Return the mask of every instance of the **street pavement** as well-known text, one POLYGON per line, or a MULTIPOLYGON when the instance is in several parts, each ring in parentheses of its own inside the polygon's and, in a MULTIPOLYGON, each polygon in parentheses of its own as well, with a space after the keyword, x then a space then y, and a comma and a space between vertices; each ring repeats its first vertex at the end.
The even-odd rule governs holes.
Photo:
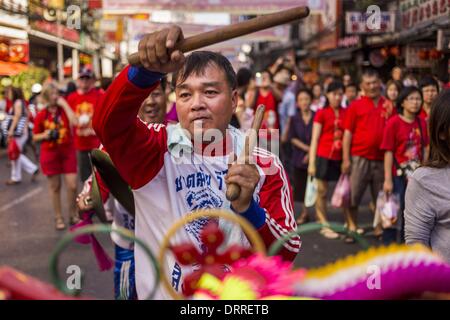
MULTIPOLYGON (((64 233, 54 229, 54 218, 46 178, 40 174, 36 182, 30 182, 30 176, 25 173, 21 184, 13 186, 6 186, 4 182, 9 178, 10 170, 4 148, 0 150, 0 265, 8 265, 46 282, 50 282, 49 259, 52 252, 64 233)), ((59 266, 60 274, 63 279, 67 279, 70 274, 65 272, 69 265, 76 265, 80 267, 83 273, 82 294, 101 299, 113 299, 113 271, 100 272, 97 267, 94 255, 89 246, 74 243, 69 245, 60 257, 59 266)), ((295 261, 296 267, 318 267, 357 252, 361 249, 358 244, 347 244, 342 240, 329 240, 324 238, 317 232, 302 235, 302 249, 295 261)), ((370 226, 373 216, 368 207, 368 196, 366 193, 359 217, 361 225, 370 226)), ((98 235, 97 237, 111 257, 114 257, 113 246, 108 235, 98 235)), ((341 211, 330 207, 329 214, 329 220, 334 222, 343 223, 343 217, 341 211)), ((67 223, 68 219, 67 204, 63 188, 63 212, 67 223)), ((368 233, 365 237, 371 245, 379 245, 379 241, 368 233)), ((297 203, 295 204, 296 212, 300 211, 297 203)), ((310 217, 313 218, 313 210, 310 208, 310 217)), ((29 155, 32 160, 36 162, 33 156, 29 155)))

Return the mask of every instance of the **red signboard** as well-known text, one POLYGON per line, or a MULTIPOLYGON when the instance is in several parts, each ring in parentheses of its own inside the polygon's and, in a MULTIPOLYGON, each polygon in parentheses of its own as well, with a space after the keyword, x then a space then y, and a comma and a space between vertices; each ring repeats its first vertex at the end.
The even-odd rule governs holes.
POLYGON ((102 7, 102 0, 89 0, 88 3, 89 10, 90 9, 101 9, 102 7))
POLYGON ((424 0, 420 1, 410 0, 402 0, 400 4, 400 9, 402 20, 402 27, 405 29, 412 27, 418 24, 436 19, 442 17, 446 17, 450 16, 450 0, 424 0))
POLYGON ((31 23, 32 27, 37 30, 54 35, 54 36, 61 37, 66 40, 68 40, 74 42, 79 42, 80 39, 78 31, 69 28, 63 25, 59 25, 55 23, 49 22, 42 20, 38 20, 40 21, 35 21, 31 23))

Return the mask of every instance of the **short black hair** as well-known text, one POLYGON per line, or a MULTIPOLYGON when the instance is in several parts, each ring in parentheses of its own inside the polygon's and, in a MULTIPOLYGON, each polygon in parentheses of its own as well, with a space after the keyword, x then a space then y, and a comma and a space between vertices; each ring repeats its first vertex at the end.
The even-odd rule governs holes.
POLYGON ((405 100, 409 97, 408 96, 415 92, 419 93, 422 99, 422 93, 420 89, 418 87, 414 86, 408 86, 403 88, 398 97, 396 103, 397 112, 400 114, 404 113, 403 112, 403 107, 402 105, 404 101, 405 100))
POLYGON ((357 89, 358 89, 358 86, 355 82, 351 82, 347 84, 344 89, 347 89, 349 87, 353 87, 357 89))
POLYGON ((364 70, 363 68, 360 78, 361 82, 363 78, 364 77, 375 77, 380 78, 378 71, 372 68, 365 68, 364 70))
POLYGON ((249 84, 252 77, 252 73, 250 70, 250 69, 243 67, 245 68, 240 68, 237 72, 236 78, 237 80, 237 86, 240 87, 246 86, 249 84))
POLYGON ((236 74, 231 64, 227 58, 222 55, 222 54, 210 51, 195 51, 188 55, 186 58, 184 66, 177 72, 174 75, 173 80, 173 84, 175 88, 177 82, 184 82, 191 74, 202 75, 205 71, 207 67, 214 65, 216 66, 224 72, 227 82, 229 86, 232 90, 236 89, 237 85, 236 74))
POLYGON ((436 87, 438 92, 439 92, 439 85, 435 78, 430 75, 429 75, 422 77, 419 82, 418 85, 421 91, 424 87, 430 86, 434 86, 436 87))
POLYGON ((297 100, 298 96, 302 93, 307 93, 305 94, 309 95, 309 96, 311 100, 313 99, 313 95, 311 91, 310 89, 309 91, 309 89, 305 87, 301 87, 301 88, 297 90, 295 96, 297 100))
POLYGON ((340 89, 344 90, 344 86, 342 82, 338 81, 332 81, 327 87, 327 88, 326 92, 329 93, 340 89))

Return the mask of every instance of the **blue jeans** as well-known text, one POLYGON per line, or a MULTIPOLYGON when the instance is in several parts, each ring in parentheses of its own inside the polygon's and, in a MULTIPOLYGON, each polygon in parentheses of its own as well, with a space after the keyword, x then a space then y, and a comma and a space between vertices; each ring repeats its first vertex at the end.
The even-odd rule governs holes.
POLYGON ((404 177, 400 176, 401 177, 393 177, 393 193, 397 194, 399 195, 400 205, 397 224, 400 225, 400 238, 398 241, 398 232, 397 228, 393 227, 391 228, 387 228, 383 230, 382 240, 384 245, 388 245, 395 242, 404 243, 404 216, 405 202, 406 180, 404 177))

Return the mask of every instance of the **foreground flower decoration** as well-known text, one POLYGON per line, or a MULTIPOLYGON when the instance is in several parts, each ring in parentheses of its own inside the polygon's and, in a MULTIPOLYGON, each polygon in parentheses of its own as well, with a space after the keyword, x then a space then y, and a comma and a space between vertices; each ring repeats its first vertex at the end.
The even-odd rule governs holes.
POLYGON ((268 257, 257 254, 250 257, 235 262, 231 267, 231 271, 224 276, 222 280, 212 275, 207 273, 202 276, 198 284, 198 289, 193 297, 197 299, 248 300, 263 299, 282 298, 284 299, 294 295, 294 284, 302 280, 306 274, 306 270, 301 269, 297 270, 292 270, 292 263, 283 261, 279 256, 268 257))
POLYGON ((230 246, 227 250, 221 253, 217 250, 224 243, 224 234, 219 228, 216 222, 209 222, 202 230, 200 234, 200 239, 204 246, 204 252, 200 252, 195 246, 189 243, 171 246, 170 249, 180 264, 186 266, 191 266, 195 264, 200 265, 200 268, 184 278, 183 293, 186 296, 191 296, 197 288, 198 282, 201 276, 205 273, 212 275, 222 280, 227 270, 226 266, 241 259, 248 257, 252 254, 251 250, 237 245, 230 246))
POLYGON ((409 246, 393 244, 387 247, 381 247, 373 248, 314 270, 309 270, 303 280, 296 283, 295 288, 295 295, 308 296, 323 299, 353 300, 358 299, 381 299, 385 300, 396 299, 407 299, 421 297, 425 292, 442 293, 450 293, 450 265, 428 248, 419 244, 409 246))

